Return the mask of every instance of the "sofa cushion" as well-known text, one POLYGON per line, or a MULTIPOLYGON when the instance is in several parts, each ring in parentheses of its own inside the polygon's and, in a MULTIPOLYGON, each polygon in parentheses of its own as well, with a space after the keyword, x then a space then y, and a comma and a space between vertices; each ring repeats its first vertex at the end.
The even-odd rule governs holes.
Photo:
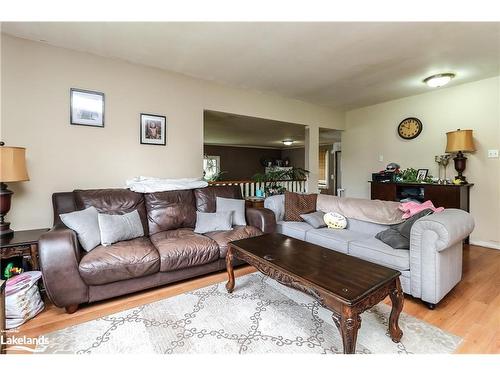
POLYGON ((85 251, 90 251, 101 243, 101 238, 98 220, 98 213, 97 209, 93 207, 90 207, 85 209, 64 214, 60 214, 60 220, 69 228, 76 232, 80 244, 85 251))
POLYGON ((211 186, 203 188, 194 189, 194 193, 196 201, 196 207, 197 211, 203 212, 207 212, 211 213, 216 212, 216 198, 219 197, 237 199, 242 199, 241 190, 238 185, 233 185, 229 186, 211 186))
POLYGON ((252 226, 236 226, 231 230, 227 231, 223 231, 209 232, 204 234, 216 241, 219 247, 220 253, 220 258, 225 258, 229 242, 243 239, 258 236, 263 234, 263 232, 257 228, 252 226))
POLYGON ((113 215, 98 213, 98 219, 101 241, 102 245, 107 246, 120 241, 128 240, 144 236, 144 232, 140 218, 140 217, 136 209, 134 211, 120 215, 113 215))
POLYGON ((381 241, 371 236, 370 238, 351 241, 348 247, 348 254, 369 261, 391 268, 399 270, 409 270, 409 250, 394 249, 381 241))
POLYGON ((284 219, 284 194, 279 194, 281 195, 276 195, 265 198, 264 205, 264 207, 269 209, 273 211, 275 215, 276 221, 276 222, 283 221, 284 219))
POLYGON ((306 232, 314 228, 311 225, 305 222, 287 221, 281 221, 277 223, 276 228, 277 232, 297 239, 304 240, 306 236, 306 232))
POLYGON ((150 193, 144 194, 149 230, 151 235, 159 232, 181 228, 194 228, 196 220, 196 208, 193 190, 179 190, 175 191, 169 191, 150 193))
POLYGON ((145 235, 148 235, 148 228, 145 204, 143 194, 134 192, 127 189, 92 189, 90 190, 74 190, 74 194, 76 207, 80 210, 93 206, 101 213, 110 214, 122 214, 131 212, 137 210, 141 219, 145 235))
POLYGON ((387 229, 383 231, 376 234, 375 237, 383 242, 388 245, 396 249, 410 249, 410 235, 411 229, 414 223, 419 219, 425 216, 432 214, 434 212, 430 209, 425 209, 419 212, 412 216, 401 224, 394 225, 387 229))
POLYGON ((284 215, 284 221, 304 221, 300 215, 310 213, 316 211, 316 206, 317 194, 302 194, 286 191, 285 190, 284 208, 285 206, 284 215))
POLYGON ((347 229, 358 232, 360 232, 374 236, 378 233, 387 229, 389 225, 380 224, 351 218, 347 219, 348 222, 347 229))
POLYGON ((302 219, 316 229, 320 228, 325 227, 327 226, 324 219, 325 213, 321 211, 317 211, 312 213, 306 214, 302 214, 300 215, 302 219))
POLYGON ((370 238, 370 235, 345 229, 340 229, 320 228, 318 229, 312 229, 306 233, 306 241, 324 247, 347 254, 349 242, 352 241, 361 239, 370 238))
POLYGON ((239 226, 246 226, 247 224, 245 216, 245 200, 241 199, 234 199, 228 198, 216 197, 216 212, 222 212, 233 211, 232 221, 232 225, 239 226))
POLYGON ((232 225, 234 212, 232 211, 225 211, 227 212, 205 213, 201 212, 197 212, 197 216, 196 225, 194 229, 194 233, 202 234, 213 231, 226 231, 232 229, 232 225))
POLYGON ((95 249, 83 256, 79 265, 79 271, 82 278, 88 285, 100 285, 122 280, 125 280, 148 275, 158 272, 160 264, 158 252, 147 237, 142 237, 131 240, 118 242, 109 246, 97 246, 95 249))
POLYGON ((216 242, 209 237, 199 234, 194 233, 192 228, 179 228, 179 229, 160 232, 151 236, 151 241, 157 249, 160 256, 160 271, 164 272, 186 268, 205 264, 219 259, 219 248, 216 242))
POLYGON ((345 217, 339 213, 335 212, 329 212, 324 215, 324 220, 328 228, 333 229, 345 229, 347 226, 347 221, 346 217, 345 217))

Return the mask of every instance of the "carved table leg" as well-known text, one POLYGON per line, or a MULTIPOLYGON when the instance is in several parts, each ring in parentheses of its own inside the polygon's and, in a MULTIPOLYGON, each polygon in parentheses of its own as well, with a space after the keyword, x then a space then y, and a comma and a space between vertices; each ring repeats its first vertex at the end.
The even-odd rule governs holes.
POLYGON ((395 342, 400 342, 403 333, 398 324, 399 317, 401 312, 403 308, 404 300, 404 296, 401 287, 399 277, 395 279, 394 284, 390 291, 390 298, 392 303, 392 307, 389 322, 389 331, 391 339, 395 342))
POLYGON ((235 285, 234 273, 233 268, 233 250, 230 245, 229 247, 226 256, 226 267, 228 275, 228 281, 226 284, 226 290, 231 294, 233 290, 235 285))
POLYGON ((361 319, 358 313, 354 311, 348 306, 344 306, 342 314, 338 317, 335 313, 333 316, 333 319, 341 335, 343 343, 343 348, 344 354, 355 354, 356 346, 357 334, 359 329, 361 325, 361 319))

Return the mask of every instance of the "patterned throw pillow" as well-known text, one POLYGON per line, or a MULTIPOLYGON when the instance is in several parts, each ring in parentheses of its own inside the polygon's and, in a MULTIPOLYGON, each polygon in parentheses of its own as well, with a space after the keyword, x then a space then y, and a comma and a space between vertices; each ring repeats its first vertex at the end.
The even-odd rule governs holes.
POLYGON ((347 226, 347 219, 342 215, 338 213, 334 212, 329 212, 324 215, 324 220, 328 228, 335 229, 345 229, 347 226))
POLYGON ((284 221, 304 221, 300 215, 303 214, 307 214, 316 211, 317 194, 301 194, 285 191, 285 210, 284 221))

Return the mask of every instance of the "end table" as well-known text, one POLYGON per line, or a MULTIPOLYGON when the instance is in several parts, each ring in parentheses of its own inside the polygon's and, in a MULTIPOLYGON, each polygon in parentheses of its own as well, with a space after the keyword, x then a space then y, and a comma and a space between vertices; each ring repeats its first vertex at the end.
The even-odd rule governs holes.
POLYGON ((48 228, 46 229, 39 229, 19 231, 15 231, 12 236, 4 237, 0 237, 0 264, 4 260, 9 258, 21 256, 27 260, 30 263, 32 270, 39 270, 38 253, 38 240, 41 235, 49 230, 48 228))
POLYGON ((247 208, 264 208, 264 202, 265 198, 261 197, 251 196, 249 196, 245 198, 245 204, 247 208))

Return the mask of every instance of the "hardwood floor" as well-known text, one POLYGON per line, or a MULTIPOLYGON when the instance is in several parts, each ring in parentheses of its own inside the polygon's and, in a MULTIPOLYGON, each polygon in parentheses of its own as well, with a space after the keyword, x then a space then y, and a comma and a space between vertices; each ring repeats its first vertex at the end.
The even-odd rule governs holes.
MULTIPOLYGON (((462 337, 463 341, 456 353, 500 353, 500 251, 471 245, 464 245, 463 279, 437 306, 435 310, 430 310, 419 300, 405 295, 405 303, 403 311, 438 327, 462 337)), ((226 280, 227 276, 225 272, 215 274, 163 287, 81 307, 76 313, 70 315, 47 301, 45 311, 22 326, 15 335, 34 337, 120 311, 182 293, 226 280)), ((256 271, 253 267, 245 266, 234 270, 237 277, 256 271)), ((12 351, 7 348, 7 353, 15 353, 12 351)), ((385 302, 390 304, 388 297, 385 302)))

